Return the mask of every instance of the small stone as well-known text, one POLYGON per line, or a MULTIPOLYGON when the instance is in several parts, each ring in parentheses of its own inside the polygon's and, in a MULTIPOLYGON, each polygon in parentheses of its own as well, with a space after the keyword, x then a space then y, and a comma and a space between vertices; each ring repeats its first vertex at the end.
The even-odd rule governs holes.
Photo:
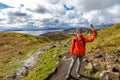
POLYGON ((95 65, 94 68, 99 71, 100 71, 104 70, 104 66, 102 65, 95 65))
POLYGON ((86 69, 92 69, 92 64, 90 63, 88 63, 86 67, 86 69))
POLYGON ((100 75, 99 80, 109 80, 108 72, 102 72, 100 75))
POLYGON ((120 67, 116 66, 114 67, 113 67, 112 71, 114 72, 118 72, 119 74, 120 70, 120 67))
POLYGON ((100 54, 96 56, 94 57, 96 58, 102 58, 103 56, 104 55, 100 54))
POLYGON ((120 64, 120 58, 118 58, 117 57, 116 62, 120 64))

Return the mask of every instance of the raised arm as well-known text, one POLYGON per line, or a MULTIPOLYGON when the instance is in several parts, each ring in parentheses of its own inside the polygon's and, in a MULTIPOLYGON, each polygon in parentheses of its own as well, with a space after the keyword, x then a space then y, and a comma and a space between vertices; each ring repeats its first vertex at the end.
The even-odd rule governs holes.
POLYGON ((90 27, 91 25, 91 29, 93 33, 89 38, 84 38, 85 40, 85 42, 91 42, 95 39, 97 35, 97 31, 96 30, 91 23, 90 27))

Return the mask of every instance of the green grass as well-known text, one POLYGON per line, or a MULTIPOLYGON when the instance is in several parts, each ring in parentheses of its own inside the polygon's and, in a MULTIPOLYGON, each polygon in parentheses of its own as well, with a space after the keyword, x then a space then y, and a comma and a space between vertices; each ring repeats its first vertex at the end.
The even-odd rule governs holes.
POLYGON ((49 40, 47 38, 41 37, 37 37, 25 34, 16 33, 4 32, 0 32, 0 76, 4 76, 8 75, 13 72, 21 66, 23 65, 20 65, 24 63, 23 62, 27 57, 28 59, 28 54, 31 54, 39 48, 40 48, 45 45, 49 43, 49 40))
POLYGON ((53 70, 56 66, 57 68, 57 66, 60 61, 61 60, 57 57, 60 55, 63 55, 64 53, 65 52, 58 48, 53 48, 47 51, 45 51, 45 52, 40 58, 39 62, 38 62, 36 67, 32 70, 31 70, 30 74, 26 77, 25 76, 24 80, 40 80, 38 79, 44 80, 52 71, 53 73, 53 70))

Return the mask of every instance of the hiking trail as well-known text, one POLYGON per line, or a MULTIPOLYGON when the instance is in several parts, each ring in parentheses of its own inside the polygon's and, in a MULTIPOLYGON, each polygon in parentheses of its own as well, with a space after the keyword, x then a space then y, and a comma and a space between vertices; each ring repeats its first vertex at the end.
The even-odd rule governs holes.
POLYGON ((21 80, 21 76, 20 78, 21 75, 27 76, 29 74, 29 70, 35 66, 37 62, 40 58, 40 54, 41 56, 44 52, 45 51, 51 47, 51 45, 46 45, 48 46, 45 46, 40 49, 39 49, 34 53, 27 59, 25 60, 23 66, 21 67, 11 74, 5 77, 6 80, 12 80, 16 78, 17 80, 21 80))

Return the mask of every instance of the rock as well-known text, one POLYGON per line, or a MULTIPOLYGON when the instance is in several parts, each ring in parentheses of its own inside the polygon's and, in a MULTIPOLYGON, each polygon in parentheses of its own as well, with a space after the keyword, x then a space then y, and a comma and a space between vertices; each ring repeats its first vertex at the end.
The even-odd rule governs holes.
POLYGON ((27 76, 29 73, 29 68, 26 66, 24 66, 25 69, 22 73, 23 76, 27 76))
POLYGON ((67 56, 64 56, 62 60, 66 60, 67 58, 67 56))
POLYGON ((104 70, 100 75, 99 80, 109 80, 108 72, 104 72, 104 70))
POLYGON ((118 58, 117 57, 116 62, 120 64, 120 58, 118 58))
POLYGON ((117 50, 113 51, 116 53, 119 53, 120 51, 120 47, 118 47, 117 50))
POLYGON ((89 69, 93 70, 92 69, 92 67, 93 67, 91 63, 88 63, 86 67, 84 68, 89 69))
POLYGON ((120 80, 119 75, 119 73, 109 72, 108 73, 109 80, 120 80))
POLYGON ((119 75, 118 73, 111 72, 107 72, 103 71, 100 75, 99 80, 120 80, 119 75))
POLYGON ((13 73, 9 76, 4 79, 6 80, 12 80, 16 78, 17 76, 17 74, 15 72, 13 73))
POLYGON ((99 71, 103 71, 104 70, 104 66, 99 64, 97 65, 95 65, 94 68, 99 71))
POLYGON ((83 62, 89 63, 90 61, 91 60, 85 59, 84 58, 83 62))
POLYGON ((104 56, 101 54, 99 54, 94 57, 95 58, 102 58, 104 56))
POLYGON ((51 48, 55 48, 56 46, 57 45, 52 45, 51 48))
POLYGON ((114 67, 113 67, 112 71, 115 72, 116 72, 120 73, 120 67, 116 66, 114 67))

